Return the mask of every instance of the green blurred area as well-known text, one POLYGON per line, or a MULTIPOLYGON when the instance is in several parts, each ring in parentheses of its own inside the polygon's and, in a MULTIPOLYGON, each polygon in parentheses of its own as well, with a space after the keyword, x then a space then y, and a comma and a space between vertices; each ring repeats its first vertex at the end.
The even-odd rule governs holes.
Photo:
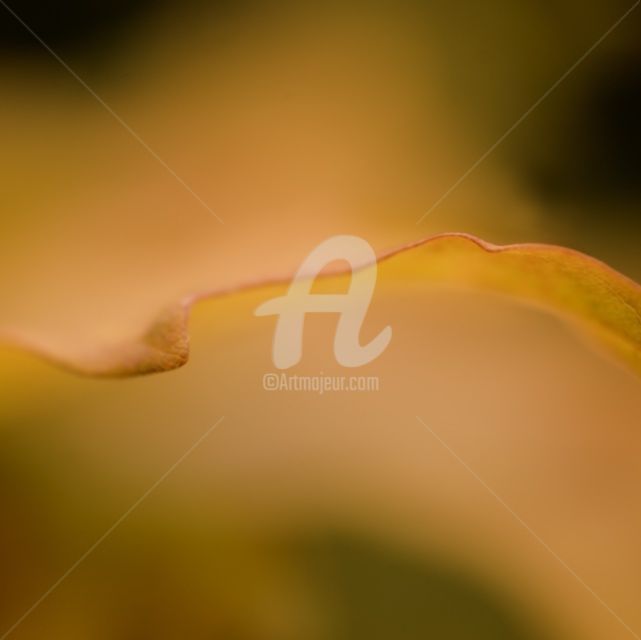
MULTIPOLYGON (((286 522, 276 529, 246 528, 217 505, 193 504, 159 490, 107 538, 39 608, 37 615, 25 620, 12 635, 18 638, 56 637, 65 638, 219 638, 227 640, 384 640, 415 640, 434 637, 456 640, 546 640, 552 637, 535 618, 505 594, 443 557, 421 557, 395 544, 328 520, 321 528, 286 522)), ((49 420, 49 436, 41 429, 37 443, 29 438, 30 426, 3 430, 0 449, 0 486, 4 525, 0 531, 0 559, 3 569, 0 585, 0 617, 5 628, 62 574, 117 518, 140 488, 125 486, 114 469, 110 476, 98 475, 82 458, 73 459, 73 445, 56 438, 62 424, 49 420)))

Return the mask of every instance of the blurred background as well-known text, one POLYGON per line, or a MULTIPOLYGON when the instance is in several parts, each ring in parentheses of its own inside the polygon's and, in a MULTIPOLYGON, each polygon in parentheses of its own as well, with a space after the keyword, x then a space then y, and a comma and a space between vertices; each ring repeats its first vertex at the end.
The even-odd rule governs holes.
MULTIPOLYGON (((459 639, 629 638, 635 636, 470 477, 415 419, 417 413, 438 431, 636 633, 640 633, 641 519, 638 508, 641 399, 639 381, 590 350, 553 318, 492 296, 428 290, 396 281, 383 270, 381 298, 366 329, 393 324, 395 345, 365 373, 381 375, 383 391, 375 397, 271 397, 260 388, 261 372, 268 371, 272 326, 253 319, 251 310, 275 291, 246 293, 206 304, 193 321, 193 360, 182 370, 138 380, 102 381, 75 378, 5 346, 0 350, 0 563, 0 638, 415 639, 429 637, 459 639), (206 445, 14 630, 15 621, 222 414, 229 416, 206 445)), ((625 2, 366 2, 158 1, 150 0, 74 1, 3 0, 0 4, 0 327, 62 353, 86 353, 136 333, 166 303, 188 293, 219 290, 290 273, 317 243, 336 232, 364 236, 378 252, 443 231, 466 231, 496 243, 542 241, 581 249, 641 281, 641 10, 635 8, 463 182, 461 177, 633 6, 625 2)), ((332 323, 309 322, 307 373, 331 372, 332 323)))

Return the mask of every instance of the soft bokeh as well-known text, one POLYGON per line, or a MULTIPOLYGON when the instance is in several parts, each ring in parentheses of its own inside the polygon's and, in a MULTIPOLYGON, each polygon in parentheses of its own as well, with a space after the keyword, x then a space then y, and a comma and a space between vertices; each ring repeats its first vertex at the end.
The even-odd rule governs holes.
MULTIPOLYGON (((4 517, 0 537, 0 635, 7 630, 223 415, 224 421, 8 637, 15 638, 208 638, 266 640, 349 638, 625 639, 641 633, 641 519, 638 506, 641 483, 641 382, 554 317, 498 296, 410 282, 385 262, 361 338, 365 342, 389 324, 395 332, 388 351, 357 373, 380 376, 381 389, 370 393, 270 393, 262 389, 262 374, 269 372, 274 320, 254 317, 253 310, 283 287, 261 287, 198 305, 191 324, 191 361, 181 370, 142 378, 104 381, 72 376, 12 347, 0 351, 0 499, 4 517)), ((0 327, 84 352, 134 333, 168 303, 185 294, 228 288, 290 274, 317 243, 337 232, 360 235, 379 252, 442 231, 467 231, 497 242, 547 241, 583 249, 639 280, 639 14, 633 12, 485 161, 418 224, 423 216, 501 135, 629 9, 625 3, 511 3, 495 0, 485 5, 433 3, 153 3, 67 4, 56 13, 40 2, 9 4, 134 132, 128 130, 2 7, 0 61, 1 96, 0 327)), ((336 318, 308 316, 300 375, 342 375, 331 350, 336 318)), ((343 292, 346 278, 325 285, 343 292)))

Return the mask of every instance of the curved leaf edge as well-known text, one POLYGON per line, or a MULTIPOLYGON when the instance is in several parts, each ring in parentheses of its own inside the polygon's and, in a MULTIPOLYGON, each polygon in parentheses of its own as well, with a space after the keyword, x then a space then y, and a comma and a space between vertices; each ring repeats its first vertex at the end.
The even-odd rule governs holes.
MULTIPOLYGON (((534 243, 496 245, 465 233, 456 232, 435 235, 380 254, 376 260, 380 264, 416 254, 429 260, 422 263, 425 269, 416 269, 412 276, 422 281, 467 285, 500 292, 544 308, 576 322, 599 336, 615 353, 641 376, 641 285, 599 260, 579 251, 562 246, 534 243), (477 268, 479 255, 481 259, 493 256, 504 256, 513 261, 509 265, 493 265, 487 270, 477 268), (560 283, 585 293, 585 299, 571 300, 560 283), (470 268, 461 268, 456 261, 457 254, 475 257, 470 268)), ((104 345, 89 353, 71 357, 54 351, 41 341, 16 330, 0 330, 0 344, 22 350, 72 373, 93 377, 122 378, 170 371, 184 366, 189 360, 189 321, 192 309, 199 302, 246 291, 287 284, 292 280, 290 275, 259 280, 189 295, 161 310, 146 330, 134 338, 115 345, 104 345)), ((324 278, 348 274, 350 268, 344 267, 320 276, 324 278)))

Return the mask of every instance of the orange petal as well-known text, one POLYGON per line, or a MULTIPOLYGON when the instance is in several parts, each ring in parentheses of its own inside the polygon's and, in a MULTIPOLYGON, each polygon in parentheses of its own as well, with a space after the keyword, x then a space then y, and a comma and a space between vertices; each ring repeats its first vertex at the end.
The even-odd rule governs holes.
MULTIPOLYGON (((423 240, 379 257, 380 275, 392 280, 461 285, 502 293, 562 314, 590 332, 637 372, 641 374, 641 286, 598 260, 574 250, 551 245, 534 244, 494 245, 465 234, 444 234, 423 240)), ((189 354, 188 320, 191 308, 198 300, 225 295, 230 291, 218 291, 190 296, 162 311, 143 334, 122 343, 97 345, 92 349, 77 350, 71 345, 53 347, 37 336, 5 331, 3 341, 29 350, 61 366, 79 373, 98 376, 130 376, 171 370, 186 364, 189 354)), ((260 286, 254 282, 236 288, 237 291, 260 286)), ((277 278, 269 284, 287 284, 288 278, 277 278)), ((338 275, 346 278, 349 274, 344 271, 338 275)))

